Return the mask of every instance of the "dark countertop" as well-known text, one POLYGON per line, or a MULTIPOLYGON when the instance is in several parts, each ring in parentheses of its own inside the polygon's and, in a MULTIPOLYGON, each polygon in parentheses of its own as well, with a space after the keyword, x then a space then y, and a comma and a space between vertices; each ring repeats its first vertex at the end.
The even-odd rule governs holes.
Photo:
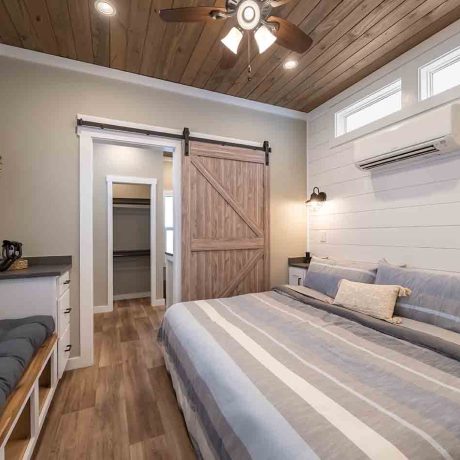
POLYGON ((8 270, 0 273, 0 280, 30 278, 56 276, 60 276, 72 268, 72 256, 49 256, 47 257, 22 257, 28 260, 29 266, 27 269, 21 270, 8 270))
POLYGON ((304 257, 291 257, 293 258, 288 258, 288 265, 289 267, 293 267, 305 269, 308 269, 309 265, 309 261, 304 257))

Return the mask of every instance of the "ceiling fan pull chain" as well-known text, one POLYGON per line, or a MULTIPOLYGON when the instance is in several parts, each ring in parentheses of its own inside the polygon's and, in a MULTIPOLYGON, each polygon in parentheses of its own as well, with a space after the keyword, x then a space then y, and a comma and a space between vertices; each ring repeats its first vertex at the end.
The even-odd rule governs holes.
POLYGON ((249 83, 252 79, 252 75, 251 74, 252 70, 250 62, 250 34, 247 34, 248 40, 248 61, 247 74, 248 72, 247 80, 249 83))

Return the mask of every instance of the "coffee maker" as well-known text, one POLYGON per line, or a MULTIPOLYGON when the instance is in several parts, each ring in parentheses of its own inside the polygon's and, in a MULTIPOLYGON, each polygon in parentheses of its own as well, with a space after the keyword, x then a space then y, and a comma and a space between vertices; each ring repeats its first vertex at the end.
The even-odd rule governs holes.
POLYGON ((8 270, 12 264, 22 256, 22 243, 15 241, 3 240, 2 249, 2 259, 0 259, 0 272, 8 270))

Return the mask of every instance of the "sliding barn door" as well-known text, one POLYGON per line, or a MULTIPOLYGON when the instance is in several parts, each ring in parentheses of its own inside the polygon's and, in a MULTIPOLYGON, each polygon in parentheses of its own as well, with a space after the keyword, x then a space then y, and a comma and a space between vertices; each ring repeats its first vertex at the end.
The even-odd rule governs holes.
POLYGON ((263 291, 269 288, 269 170, 265 163, 265 152, 242 148, 223 146, 191 141, 189 156, 183 156, 182 171, 182 300, 192 300, 225 297, 246 293, 263 291))

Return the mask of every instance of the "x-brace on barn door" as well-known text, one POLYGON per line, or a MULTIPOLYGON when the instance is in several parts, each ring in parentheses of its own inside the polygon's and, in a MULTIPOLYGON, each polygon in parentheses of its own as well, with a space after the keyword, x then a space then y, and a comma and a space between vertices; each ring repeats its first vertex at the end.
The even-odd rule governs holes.
POLYGON ((182 300, 192 300, 224 297, 252 292, 258 292, 268 289, 270 276, 269 267, 269 168, 265 153, 259 150, 191 141, 188 154, 183 156, 182 167, 182 300))

